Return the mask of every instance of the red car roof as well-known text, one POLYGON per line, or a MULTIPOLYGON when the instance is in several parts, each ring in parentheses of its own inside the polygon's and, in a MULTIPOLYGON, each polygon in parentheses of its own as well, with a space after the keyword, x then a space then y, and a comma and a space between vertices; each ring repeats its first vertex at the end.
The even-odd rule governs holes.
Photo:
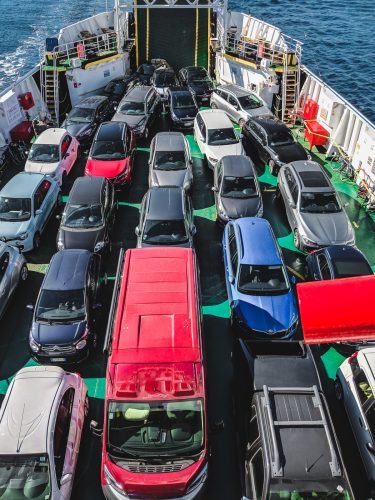
POLYGON ((301 283, 297 284, 297 292, 304 339, 306 343, 311 344, 369 340, 375 339, 375 316, 372 309, 375 296, 375 275, 332 280, 301 283))

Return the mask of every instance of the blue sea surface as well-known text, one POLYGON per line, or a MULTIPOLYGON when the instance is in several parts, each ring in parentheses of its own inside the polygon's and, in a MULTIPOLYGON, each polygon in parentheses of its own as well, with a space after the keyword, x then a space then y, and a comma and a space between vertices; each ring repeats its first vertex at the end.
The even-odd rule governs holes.
MULTIPOLYGON (((372 58, 375 53, 375 4, 374 0, 313 0, 306 1, 285 0, 235 0, 230 2, 230 9, 249 13, 281 28, 287 34, 304 42, 303 62, 313 71, 354 105, 375 124, 375 65, 372 58)), ((39 49, 45 38, 57 34, 60 28, 86 17, 105 10, 106 0, 36 0, 32 2, 21 0, 0 0, 0 91, 14 82, 16 78, 32 68, 39 61, 39 49)), ((113 5, 112 0, 108 0, 109 8, 113 5)))

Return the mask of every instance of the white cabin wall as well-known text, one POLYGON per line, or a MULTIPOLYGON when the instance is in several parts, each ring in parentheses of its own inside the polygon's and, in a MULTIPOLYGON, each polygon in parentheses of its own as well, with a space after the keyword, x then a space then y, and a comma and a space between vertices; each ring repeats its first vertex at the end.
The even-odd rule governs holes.
POLYGON ((102 34, 102 28, 107 28, 114 27, 114 12, 104 12, 106 13, 101 13, 68 26, 60 30, 58 37, 59 45, 61 45, 65 43, 74 42, 80 39, 80 31, 88 31, 94 35, 98 35, 102 34))

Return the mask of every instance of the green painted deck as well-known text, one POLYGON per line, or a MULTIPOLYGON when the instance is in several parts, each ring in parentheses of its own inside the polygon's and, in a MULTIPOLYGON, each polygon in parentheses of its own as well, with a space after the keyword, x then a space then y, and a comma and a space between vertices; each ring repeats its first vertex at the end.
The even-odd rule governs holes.
MULTIPOLYGON (((233 336, 229 326, 229 311, 223 270, 221 245, 222 231, 215 223, 216 214, 212 187, 212 172, 208 169, 192 135, 187 135, 193 156, 194 182, 192 196, 197 229, 196 248, 200 268, 205 339, 208 369, 209 419, 223 417, 226 425, 224 433, 212 437, 212 455, 209 486, 207 498, 218 500, 234 500, 239 498, 240 492, 236 454, 236 421, 233 411, 232 399, 234 387, 233 368, 233 336)), ((28 336, 32 313, 26 309, 26 304, 34 303, 50 258, 56 250, 56 237, 58 222, 52 219, 42 239, 42 246, 38 253, 33 252, 27 256, 30 273, 28 281, 16 293, 1 323, 0 352, 0 400, 14 374, 22 367, 34 363, 30 359, 28 351, 28 336)), ((138 222, 140 202, 148 187, 148 163, 149 142, 141 140, 135 157, 134 180, 132 187, 119 195, 119 208, 113 237, 114 241, 112 257, 105 262, 105 269, 109 278, 107 285, 103 285, 103 315, 100 329, 103 340, 112 291, 119 249, 134 247, 136 240, 134 229, 138 222)), ((299 279, 303 279, 305 272, 304 254, 296 250, 282 205, 273 198, 277 179, 269 173, 268 167, 258 164, 257 169, 263 193, 264 215, 271 223, 285 256, 289 268, 299 279)), ((369 258, 371 264, 375 269, 375 222, 363 209, 356 196, 356 188, 340 181, 339 175, 326 164, 327 169, 344 203, 349 203, 347 210, 355 228, 358 246, 369 258)), ((102 498, 99 476, 100 460, 100 443, 97 438, 87 435, 82 443, 73 499, 93 500, 102 498)), ((103 418, 103 402, 105 390, 105 358, 100 352, 77 368, 88 384, 91 407, 91 417, 101 422, 103 418)), ((331 347, 317 352, 317 361, 328 399, 332 401, 332 383, 337 367, 343 361, 343 356, 331 347)), ((82 174, 86 158, 82 157, 75 167, 64 190, 64 202, 75 178, 82 174)), ((339 436, 344 439, 348 430, 342 422, 342 412, 330 402, 339 436)), ((162 115, 156 131, 168 130, 169 125, 167 117, 162 115)), ((358 498, 366 498, 363 492, 363 478, 360 474, 354 486, 360 491, 358 498)), ((324 155, 313 149, 312 158, 324 164, 324 155)), ((356 463, 360 460, 350 451, 350 459, 356 463)))

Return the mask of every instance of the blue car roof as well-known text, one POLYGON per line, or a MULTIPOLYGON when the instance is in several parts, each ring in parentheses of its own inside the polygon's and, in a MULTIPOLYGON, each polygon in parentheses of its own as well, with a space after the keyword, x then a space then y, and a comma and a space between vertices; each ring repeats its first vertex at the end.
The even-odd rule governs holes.
POLYGON ((82 289, 86 286, 87 271, 92 253, 87 250, 61 250, 52 257, 48 270, 43 283, 43 289, 56 291, 65 290, 75 290, 82 289))
POLYGON ((240 218, 234 221, 234 225, 238 228, 241 235, 243 249, 242 250, 243 254, 240 258, 240 263, 245 264, 270 265, 284 264, 280 256, 278 245, 272 229, 269 223, 266 219, 254 217, 249 217, 245 218, 240 218))
POLYGON ((1 196, 16 197, 31 197, 37 187, 41 181, 45 176, 44 174, 24 172, 20 172, 10 179, 8 183, 4 186, 0 192, 1 196))

